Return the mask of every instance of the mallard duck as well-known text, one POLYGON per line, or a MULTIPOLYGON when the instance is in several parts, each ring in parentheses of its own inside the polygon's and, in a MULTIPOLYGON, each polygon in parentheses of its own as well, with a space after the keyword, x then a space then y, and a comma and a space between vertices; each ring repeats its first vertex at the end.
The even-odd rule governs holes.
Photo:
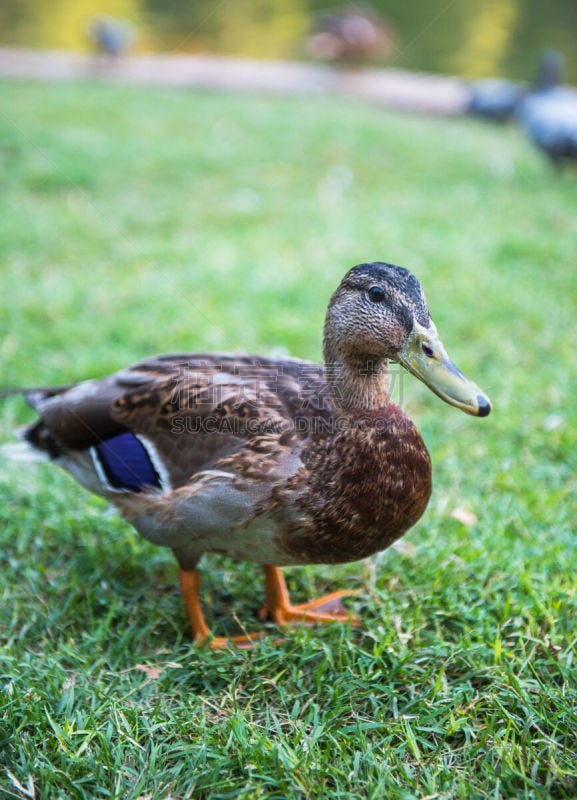
POLYGON ((69 471, 84 487, 106 498, 150 542, 172 548, 180 568, 180 584, 194 639, 220 648, 230 643, 250 647, 252 637, 212 638, 200 605, 198 563, 203 553, 218 553, 263 565, 266 591, 260 618, 270 617, 279 625, 351 619, 340 601, 347 592, 340 592, 292 606, 280 567, 285 565, 336 564, 364 558, 388 547, 421 518, 431 494, 431 465, 428 452, 413 422, 390 399, 388 361, 398 362, 449 404, 481 418, 491 410, 489 398, 450 361, 431 319, 421 285, 413 274, 400 266, 379 262, 360 264, 349 270, 330 299, 324 329, 324 366, 297 359, 221 354, 172 354, 147 359, 105 378, 52 389, 21 390, 40 418, 23 430, 23 444, 69 471))

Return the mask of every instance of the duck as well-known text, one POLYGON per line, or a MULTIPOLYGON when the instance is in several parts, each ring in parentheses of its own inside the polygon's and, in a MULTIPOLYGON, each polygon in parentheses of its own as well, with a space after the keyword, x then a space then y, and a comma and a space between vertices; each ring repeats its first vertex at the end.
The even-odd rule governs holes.
POLYGON ((347 563, 366 558, 389 547, 421 518, 432 491, 431 459, 415 424, 391 398, 390 362, 401 365, 447 403, 473 416, 486 417, 492 409, 489 398, 451 362, 432 320, 420 282, 408 269, 385 262, 360 263, 347 271, 329 301, 323 336, 324 365, 296 358, 222 353, 178 353, 148 358, 106 377, 53 388, 9 389, 2 394, 22 394, 38 416, 21 430, 19 447, 66 470, 88 490, 105 498, 149 542, 172 549, 178 565, 180 586, 193 640, 215 649, 233 646, 251 648, 262 632, 230 637, 213 637, 201 606, 199 561, 204 554, 222 554, 239 561, 261 564, 264 576, 264 603, 258 616, 279 626, 333 622, 361 623, 341 602, 350 592, 343 590, 293 605, 281 568, 288 566, 347 563))
POLYGON ((358 66, 369 61, 384 60, 390 57, 395 49, 397 36, 391 24, 378 16, 373 9, 362 9, 356 7, 321 11, 314 19, 306 44, 308 54, 314 59, 344 66, 358 66))
POLYGON ((517 105, 515 113, 518 121, 530 142, 549 159, 553 166, 561 168, 577 161, 577 90, 560 85, 560 81, 563 67, 563 57, 557 51, 548 50, 542 53, 535 81, 531 91, 527 92, 517 105))
POLYGON ((469 115, 494 122, 503 123, 507 121, 512 117, 517 106, 526 91, 522 85, 511 80, 496 78, 489 78, 475 81, 468 85, 468 97, 465 111, 469 115))
POLYGON ((90 21, 86 32, 95 52, 112 60, 116 60, 127 53, 136 40, 137 35, 135 26, 127 20, 102 14, 93 17, 90 21))

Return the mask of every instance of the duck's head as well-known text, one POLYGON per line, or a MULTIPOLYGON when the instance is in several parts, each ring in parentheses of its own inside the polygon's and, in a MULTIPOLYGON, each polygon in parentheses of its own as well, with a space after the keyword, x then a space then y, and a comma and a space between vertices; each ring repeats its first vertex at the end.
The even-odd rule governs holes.
POLYGON ((345 276, 330 301, 325 324, 324 346, 325 360, 329 369, 335 365, 346 365, 350 377, 356 370, 360 381, 369 373, 378 374, 380 365, 384 369, 388 360, 399 363, 423 382, 444 401, 472 415, 487 416, 491 409, 490 401, 477 385, 464 376, 449 358, 432 321, 423 291, 417 278, 405 268, 385 263, 375 262, 355 266, 345 276))
POLYGON ((564 59, 561 53, 551 49, 542 51, 539 61, 534 82, 533 89, 537 91, 546 91, 554 88, 559 85, 562 76, 564 64, 564 59))

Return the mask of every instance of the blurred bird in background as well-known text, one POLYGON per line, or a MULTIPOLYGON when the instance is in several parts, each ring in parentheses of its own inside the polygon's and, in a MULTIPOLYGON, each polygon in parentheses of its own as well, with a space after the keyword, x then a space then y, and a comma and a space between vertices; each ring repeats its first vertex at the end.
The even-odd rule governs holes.
POLYGON ((549 50, 542 54, 534 86, 522 97, 515 110, 515 116, 530 141, 551 160, 556 167, 561 167, 577 161, 577 90, 559 85, 564 64, 563 57, 558 52, 549 50))
POLYGON ((392 26, 371 9, 349 8, 326 10, 318 13, 313 21, 312 28, 307 40, 307 52, 316 59, 346 66, 359 66, 368 61, 385 60, 391 56, 396 46, 397 36, 392 26))
POLYGON ((475 81, 469 85, 469 97, 466 110, 468 114, 495 122, 504 122, 509 120, 513 114, 517 105, 524 94, 524 85, 508 80, 495 78, 475 81))
POLYGON ((136 30, 133 24, 126 20, 105 15, 99 15, 92 18, 87 29, 87 34, 96 53, 106 57, 111 60, 115 60, 126 54, 136 41, 137 37, 136 30))
POLYGON ((563 55, 553 50, 546 50, 541 55, 534 81, 530 86, 503 79, 489 79, 472 82, 469 86, 469 97, 466 110, 469 114, 489 121, 502 122, 514 119, 534 146, 547 156, 557 168, 577 161, 577 90, 560 85, 564 64, 563 55))

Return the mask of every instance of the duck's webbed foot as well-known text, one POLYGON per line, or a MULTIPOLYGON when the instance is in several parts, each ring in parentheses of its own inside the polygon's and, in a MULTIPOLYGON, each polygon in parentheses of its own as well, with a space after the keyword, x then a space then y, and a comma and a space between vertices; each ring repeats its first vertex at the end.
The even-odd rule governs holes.
POLYGON ((284 577, 280 568, 273 566, 264 566, 265 580, 265 603, 259 613, 259 619, 264 620, 271 618, 277 625, 300 624, 310 624, 332 622, 348 623, 356 626, 360 625, 360 620, 343 606, 341 599, 355 594, 355 592, 345 590, 334 592, 298 605, 292 605, 284 577))

